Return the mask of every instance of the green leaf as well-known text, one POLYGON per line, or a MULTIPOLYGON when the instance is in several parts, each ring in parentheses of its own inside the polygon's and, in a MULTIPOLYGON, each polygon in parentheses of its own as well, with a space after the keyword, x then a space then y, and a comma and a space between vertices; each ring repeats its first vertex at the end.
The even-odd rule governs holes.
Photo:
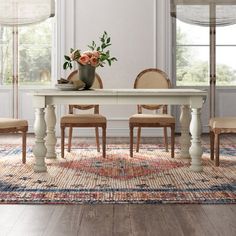
POLYGON ((109 44, 111 40, 110 37, 109 37, 106 42, 108 44, 109 44))
POLYGON ((100 47, 101 46, 97 47, 97 51, 100 51, 100 47))
POLYGON ((103 61, 107 59, 107 56, 105 55, 101 55, 100 58, 101 61, 103 61))
POLYGON ((71 54, 74 50, 72 47, 70 50, 70 52, 71 54))
POLYGON ((88 45, 88 49, 89 47, 93 52, 94 48, 94 47, 90 45, 88 45))
POLYGON ((76 50, 75 55, 75 59, 77 59, 81 56, 80 51, 81 50, 76 50))
POLYGON ((110 46, 112 44, 107 44, 103 47, 105 48, 110 46))
POLYGON ((68 66, 69 63, 67 62, 66 61, 63 65, 63 69, 66 70, 68 66))
POLYGON ((68 56, 66 55, 64 56, 65 60, 70 61, 71 61, 71 58, 68 56))

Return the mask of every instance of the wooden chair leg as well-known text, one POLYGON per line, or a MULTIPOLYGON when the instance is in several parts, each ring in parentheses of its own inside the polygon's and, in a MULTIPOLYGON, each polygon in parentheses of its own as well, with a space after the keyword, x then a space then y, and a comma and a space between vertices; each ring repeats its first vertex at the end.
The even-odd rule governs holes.
POLYGON ((171 158, 174 158, 175 142, 175 126, 173 126, 175 125, 171 126, 171 158))
POLYGON ((210 156, 211 160, 214 160, 214 140, 215 136, 214 138, 214 132, 212 131, 210 131, 210 156))
POLYGON ((107 157, 106 156, 106 126, 103 126, 102 129, 102 146, 103 158, 107 157))
POLYGON ((68 144, 68 152, 72 151, 71 150, 72 137, 73 129, 71 125, 69 128, 68 144))
POLYGON ((97 151, 100 152, 100 148, 99 139, 99 128, 97 127, 95 127, 96 143, 97 147, 97 151))
POLYGON ((137 135, 136 148, 136 152, 139 152, 140 143, 141 135, 141 127, 138 127, 137 131, 137 135))
POLYGON ((134 127, 132 126, 130 126, 130 157, 133 157, 133 131, 134 127))
POLYGON ((26 162, 26 139, 27 133, 28 132, 24 131, 22 133, 22 163, 25 164, 26 162))
POLYGON ((168 151, 168 140, 167 131, 167 127, 164 127, 164 139, 165 149, 167 153, 168 151))
POLYGON ((65 127, 61 127, 61 157, 64 158, 64 145, 65 131, 65 127))
POLYGON ((219 166, 219 144, 220 146, 219 134, 217 133, 215 133, 215 166, 219 166))

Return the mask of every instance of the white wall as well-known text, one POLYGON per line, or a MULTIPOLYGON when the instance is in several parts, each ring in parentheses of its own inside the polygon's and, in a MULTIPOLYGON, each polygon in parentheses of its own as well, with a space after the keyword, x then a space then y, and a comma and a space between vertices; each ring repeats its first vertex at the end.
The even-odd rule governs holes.
MULTIPOLYGON (((69 71, 65 73, 61 68, 63 61, 63 55, 68 53, 70 48, 79 48, 83 50, 87 50, 87 46, 93 40, 97 42, 105 29, 111 37, 112 43, 111 54, 117 58, 119 62, 115 62, 110 68, 108 65, 103 68, 98 68, 97 71, 102 78, 104 84, 104 88, 132 88, 135 79, 138 73, 144 69, 149 68, 158 67, 170 74, 170 55, 171 51, 169 31, 170 27, 169 20, 165 19, 169 18, 168 1, 162 0, 121 0, 117 1, 105 0, 93 1, 95 0, 65 0, 61 0, 60 20, 62 21, 59 25, 59 30, 61 37, 58 44, 61 58, 59 71, 59 76, 64 76, 68 75, 69 71), (62 18, 66 19, 63 22, 62 18)), ((106 116, 108 120, 108 136, 128 136, 128 119, 130 115, 136 112, 136 106, 102 106, 100 109, 102 114, 106 116)), ((147 130, 145 135, 157 135, 157 130, 147 130)), ((87 131, 82 131, 83 135, 90 135, 87 131)), ((94 135, 92 131, 91 135, 94 135)))

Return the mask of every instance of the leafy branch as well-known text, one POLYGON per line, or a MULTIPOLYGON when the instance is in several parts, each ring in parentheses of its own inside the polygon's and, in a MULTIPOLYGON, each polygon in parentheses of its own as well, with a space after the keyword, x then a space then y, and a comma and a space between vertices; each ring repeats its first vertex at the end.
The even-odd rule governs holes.
POLYGON ((76 49, 76 50, 72 48, 70 50, 71 55, 70 56, 64 55, 64 57, 65 61, 63 65, 63 69, 66 70, 68 68, 72 69, 73 65, 72 67, 72 62, 75 61, 76 61, 81 57, 81 53, 79 49, 76 49))
POLYGON ((111 67, 112 62, 117 61, 117 58, 113 57, 110 56, 110 51, 108 50, 105 51, 108 47, 112 45, 111 43, 111 39, 108 35, 106 31, 105 30, 103 34, 100 38, 100 44, 98 47, 97 44, 93 41, 92 40, 92 44, 87 46, 92 50, 95 51, 95 50, 99 52, 100 54, 99 66, 104 67, 105 62, 107 62, 111 67))

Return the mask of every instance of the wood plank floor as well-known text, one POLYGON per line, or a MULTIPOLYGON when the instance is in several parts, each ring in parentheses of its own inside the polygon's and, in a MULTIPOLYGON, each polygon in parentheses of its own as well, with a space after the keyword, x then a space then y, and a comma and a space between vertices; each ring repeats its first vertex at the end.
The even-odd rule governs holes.
POLYGON ((187 236, 192 235, 200 236, 204 235, 208 236, 215 235, 236 236, 236 212, 235 205, 127 205, 122 205, 108 204, 106 205, 60 205, 56 206, 50 205, 0 205, 0 236, 44 236, 48 235, 53 236, 60 236, 64 235, 71 236, 75 235, 86 236, 128 236, 185 235, 187 236))
MULTIPOLYGON (((0 205, 0 236, 44 236, 48 235, 53 236, 59 236, 64 235, 71 236, 75 235, 84 236, 137 236, 153 236, 184 235, 188 236, 193 235, 200 236, 205 235, 209 236, 214 235, 236 236, 236 205, 193 205, 189 204, 157 205, 115 204, 100 205, 0 205)), ((20 137, 14 136, 0 136, 0 144, 7 143, 20 143, 20 137)), ((222 142, 235 142, 235 137, 227 136, 222 139, 222 142)), ((204 136, 203 142, 208 142, 208 137, 204 136)), ((32 137, 29 137, 28 143, 32 143, 32 137)), ((109 142, 114 143, 114 139, 109 142)))

